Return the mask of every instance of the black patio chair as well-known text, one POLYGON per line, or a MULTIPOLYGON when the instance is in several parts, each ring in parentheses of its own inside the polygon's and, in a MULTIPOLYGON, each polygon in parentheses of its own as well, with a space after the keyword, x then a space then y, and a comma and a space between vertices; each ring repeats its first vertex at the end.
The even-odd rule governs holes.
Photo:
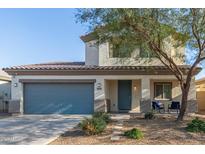
POLYGON ((158 111, 160 113, 165 113, 165 109, 164 104, 158 101, 152 101, 152 106, 153 110, 158 111), (164 112, 161 112, 162 111, 164 112))
POLYGON ((170 114, 170 111, 174 110, 178 111, 176 112, 179 113, 180 107, 180 102, 178 101, 172 101, 171 104, 168 105, 168 111, 170 114))

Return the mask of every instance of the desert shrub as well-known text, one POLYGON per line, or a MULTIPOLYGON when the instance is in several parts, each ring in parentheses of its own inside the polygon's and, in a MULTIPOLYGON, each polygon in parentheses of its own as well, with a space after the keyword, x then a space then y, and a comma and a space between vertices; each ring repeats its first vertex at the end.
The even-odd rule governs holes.
POLYGON ((144 118, 147 119, 154 119, 155 117, 155 115, 153 111, 148 111, 150 112, 145 113, 144 118))
POLYGON ((134 128, 132 129, 125 132, 124 131, 124 135, 128 137, 128 138, 139 139, 143 138, 144 135, 143 135, 142 131, 136 128, 134 128))
POLYGON ((205 134, 205 122, 199 119, 200 118, 196 118, 194 119, 189 123, 187 125, 186 130, 190 132, 204 132, 205 134))
POLYGON ((105 130, 106 126, 106 122, 101 118, 91 117, 93 118, 87 118, 80 122, 79 125, 82 130, 85 131, 86 134, 90 135, 94 135, 102 133, 105 130))
POLYGON ((93 118, 101 118, 107 123, 109 123, 111 120, 110 116, 106 113, 104 112, 97 112, 93 114, 93 118))

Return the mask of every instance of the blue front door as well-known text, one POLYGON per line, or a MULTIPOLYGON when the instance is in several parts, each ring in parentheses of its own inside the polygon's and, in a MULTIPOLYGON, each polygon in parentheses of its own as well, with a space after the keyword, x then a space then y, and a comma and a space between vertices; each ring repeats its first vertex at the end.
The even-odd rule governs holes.
POLYGON ((119 80, 118 83, 118 106, 119 110, 131 110, 131 89, 132 81, 130 80, 119 80))

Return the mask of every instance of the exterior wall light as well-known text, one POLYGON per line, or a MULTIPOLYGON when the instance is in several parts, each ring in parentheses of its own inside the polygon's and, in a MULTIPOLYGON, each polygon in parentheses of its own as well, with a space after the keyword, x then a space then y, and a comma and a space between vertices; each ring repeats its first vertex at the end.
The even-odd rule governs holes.
POLYGON ((14 83, 14 87, 18 87, 18 83, 14 83))

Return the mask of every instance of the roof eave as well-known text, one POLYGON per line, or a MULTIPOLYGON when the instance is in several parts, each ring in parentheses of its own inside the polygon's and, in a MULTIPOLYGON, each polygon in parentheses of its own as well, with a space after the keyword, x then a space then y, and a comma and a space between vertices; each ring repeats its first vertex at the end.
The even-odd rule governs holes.
POLYGON ((80 35, 80 39, 84 42, 85 42, 85 43, 90 41, 98 39, 97 38, 97 37, 94 32, 92 32, 85 35, 81 36, 80 35))
POLYGON ((108 70, 97 70, 91 69, 87 70, 87 69, 85 70, 4 70, 10 75, 172 75, 172 73, 170 71, 166 70, 112 70, 114 69, 108 70))

